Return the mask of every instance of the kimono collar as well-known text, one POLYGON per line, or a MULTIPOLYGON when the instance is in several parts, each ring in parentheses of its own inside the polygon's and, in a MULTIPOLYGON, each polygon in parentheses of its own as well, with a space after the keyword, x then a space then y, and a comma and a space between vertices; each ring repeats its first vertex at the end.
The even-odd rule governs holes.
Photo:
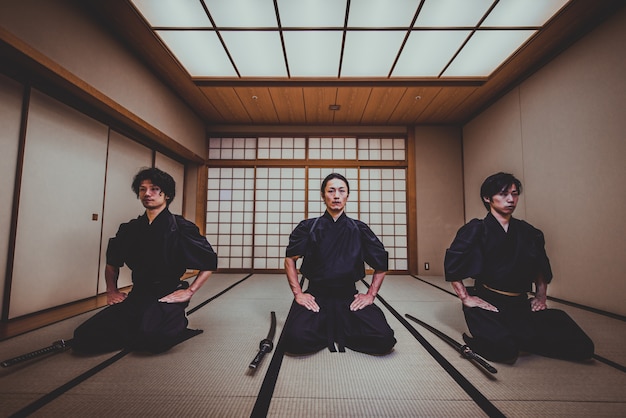
MULTIPOLYGON (((500 223, 490 211, 484 219, 485 222, 492 227, 496 227, 504 233, 508 233, 505 231, 503 227, 500 223)), ((508 230, 510 231, 514 224, 514 223, 518 221, 512 216, 510 217, 508 230)))
POLYGON ((334 223, 337 223, 344 220, 347 216, 345 212, 345 211, 338 217, 336 221, 335 221, 330 213, 326 210, 323 216, 329 220, 334 223))
MULTIPOLYGON (((168 219, 172 216, 171 215, 167 207, 162 210, 152 222, 151 225, 154 225, 160 223, 162 219, 168 219)), ((140 217, 140 218, 144 223, 149 224, 149 222, 148 217, 146 212, 144 212, 140 217)))

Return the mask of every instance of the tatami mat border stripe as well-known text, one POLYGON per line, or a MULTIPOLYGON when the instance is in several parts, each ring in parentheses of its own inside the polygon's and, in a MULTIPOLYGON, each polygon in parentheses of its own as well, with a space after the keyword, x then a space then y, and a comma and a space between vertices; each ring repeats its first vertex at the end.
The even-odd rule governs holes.
POLYGON ((64 393, 86 380, 105 368, 114 363, 128 354, 133 350, 130 349, 124 349, 113 356, 90 369, 73 379, 38 399, 10 416, 12 418, 25 417, 35 412, 64 393))
POLYGON ((240 280, 229 286, 220 292, 191 309, 187 310, 187 315, 191 315, 192 314, 213 300, 225 293, 244 281, 251 277, 254 274, 249 274, 240 280))
POLYGON ((614 368, 623 372, 626 373, 626 366, 620 364, 601 356, 597 354, 594 354, 593 357, 595 359, 614 368))
MULTIPOLYGON (((122 358, 133 350, 126 348, 116 354, 108 359, 88 370, 80 375, 43 396, 10 416, 12 418, 20 418, 25 417, 35 412, 61 395, 89 378, 122 358)), ((248 275, 193 308, 187 311, 187 315, 192 314, 210 302, 249 278, 253 274, 248 275)))
MULTIPOLYGON (((505 417, 505 415, 494 405, 446 359, 399 313, 378 293, 377 299, 383 304, 422 345, 429 353, 446 371, 459 385, 489 417, 505 417)), ((365 280, 361 280, 366 287, 371 287, 365 280)))
MULTIPOLYGON (((283 348, 283 333, 282 330, 276 345, 271 361, 269 365, 250 416, 252 418, 263 418, 267 416, 277 381, 285 352, 283 348)), ((284 330, 286 326, 286 322, 289 320, 291 312, 296 302, 294 300, 287 315, 283 329, 284 330)), ((299 283, 301 288, 303 287, 305 279, 303 276, 299 283)))

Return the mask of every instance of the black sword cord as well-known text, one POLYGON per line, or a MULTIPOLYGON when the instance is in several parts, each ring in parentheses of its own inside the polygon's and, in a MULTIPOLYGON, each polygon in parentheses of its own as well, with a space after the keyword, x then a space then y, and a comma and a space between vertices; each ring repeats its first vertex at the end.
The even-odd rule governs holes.
MULTIPOLYGON (((89 378, 110 365, 114 363, 128 354, 133 351, 127 348, 122 350, 110 358, 83 373, 70 381, 41 397, 25 407, 9 416, 12 418, 18 418, 25 417, 35 412, 61 395, 89 378)), ((245 277, 187 312, 187 316, 191 314, 234 287, 245 280, 252 276, 252 273, 245 277)))
MULTIPOLYGON (((505 417, 505 415, 494 405, 446 359, 399 313, 388 303, 383 299, 379 293, 376 297, 402 324, 418 341, 428 352, 472 399, 489 417, 505 417)), ((360 280, 368 288, 371 286, 364 280, 360 280)))
MULTIPOLYGON (((584 310, 601 315, 626 322, 626 317, 619 315, 581 305, 548 296, 548 299, 584 310)), ((626 373, 626 366, 620 364, 594 353, 592 357, 596 360, 616 369, 626 373)), ((424 283, 434 287, 453 296, 458 298, 458 295, 443 288, 427 281, 416 276, 412 275, 412 277, 424 283)))
POLYGON ((426 328, 454 348, 465 358, 485 369, 489 372, 493 374, 497 373, 497 369, 471 350, 469 346, 459 343, 444 333, 432 326, 409 314, 405 314, 406 317, 426 328))
POLYGON ((273 310, 271 313, 271 322, 270 329, 266 338, 260 341, 259 346, 259 351, 255 357, 249 365, 249 369, 256 369, 264 357, 267 353, 271 352, 274 346, 273 342, 275 334, 276 328, 276 315, 273 310))

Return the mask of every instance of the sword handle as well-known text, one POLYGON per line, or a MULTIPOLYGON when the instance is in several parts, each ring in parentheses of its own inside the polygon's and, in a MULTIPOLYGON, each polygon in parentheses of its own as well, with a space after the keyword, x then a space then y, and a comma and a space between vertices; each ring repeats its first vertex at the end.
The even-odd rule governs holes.
POLYGON ((43 356, 50 353, 62 351, 66 349, 69 345, 69 341, 63 340, 59 340, 54 342, 50 346, 37 350, 3 361, 0 365, 4 368, 12 366, 19 363, 39 357, 43 356))
POLYGON ((497 373, 497 369, 496 369, 481 357, 472 351, 470 347, 466 345, 463 345, 460 350, 462 355, 467 359, 476 361, 480 365, 488 371, 493 374, 497 373))
POLYGON ((259 345, 259 351, 255 357, 249 365, 249 368, 256 369, 258 365, 266 354, 272 351, 273 347, 273 342, 266 338, 261 341, 259 345))

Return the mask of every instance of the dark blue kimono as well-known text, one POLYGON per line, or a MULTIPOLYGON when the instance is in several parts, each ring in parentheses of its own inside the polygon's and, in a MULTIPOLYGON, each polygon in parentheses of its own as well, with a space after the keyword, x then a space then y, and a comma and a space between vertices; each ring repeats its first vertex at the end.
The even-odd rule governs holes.
POLYGON ((326 347, 335 352, 335 341, 341 351, 345 351, 344 346, 356 351, 374 354, 388 353, 396 343, 393 331, 388 324, 381 309, 373 304, 361 310, 352 312, 349 308, 357 292, 355 283, 366 276, 364 261, 376 271, 388 271, 388 254, 381 242, 365 223, 348 217, 343 213, 335 222, 327 211, 323 216, 302 221, 291 234, 285 257, 304 256, 300 270, 302 274, 310 282, 306 292, 312 294, 320 308, 320 312, 313 312, 298 304, 294 303, 286 323, 284 332, 285 351, 295 354, 311 353, 326 347))

